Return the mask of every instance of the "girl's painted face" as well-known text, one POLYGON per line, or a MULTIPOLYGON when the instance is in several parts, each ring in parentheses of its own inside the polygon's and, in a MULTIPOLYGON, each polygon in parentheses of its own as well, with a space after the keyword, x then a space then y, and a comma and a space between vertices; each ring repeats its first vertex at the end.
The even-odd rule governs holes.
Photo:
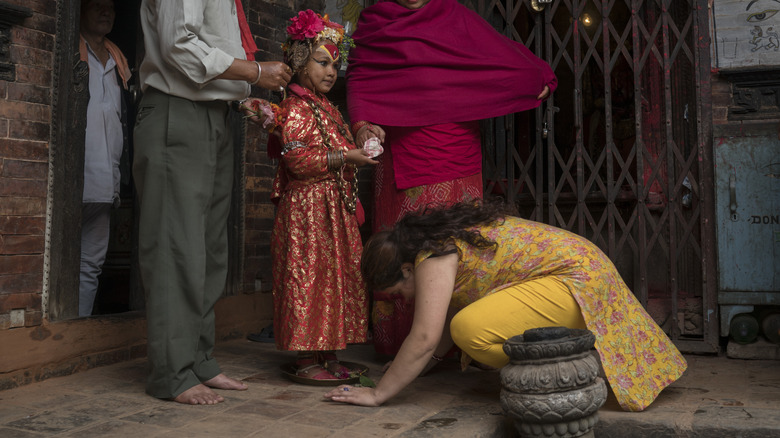
POLYGON ((402 6, 412 10, 419 9, 426 5, 430 0, 396 0, 397 3, 402 6))
POLYGON ((331 90, 334 85, 338 75, 338 71, 340 67, 340 58, 338 48, 331 42, 326 40, 321 43, 310 57, 302 74, 301 73, 300 85, 310 90, 324 94, 331 90))

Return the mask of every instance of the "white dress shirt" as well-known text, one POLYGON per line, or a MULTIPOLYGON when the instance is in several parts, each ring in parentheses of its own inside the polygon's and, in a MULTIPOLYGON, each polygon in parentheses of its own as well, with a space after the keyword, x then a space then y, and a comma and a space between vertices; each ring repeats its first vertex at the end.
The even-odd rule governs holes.
POLYGON ((140 15, 144 34, 145 56, 140 68, 140 78, 143 90, 150 86, 165 93, 195 101, 223 100, 227 101, 242 100, 250 94, 250 85, 244 81, 213 79, 227 70, 235 58, 245 59, 246 55, 242 45, 237 13, 234 0, 143 0, 140 15))
POLYGON ((105 67, 87 43, 89 74, 89 85, 90 97, 88 102, 85 147, 83 202, 102 203, 112 203, 115 196, 119 195, 120 177, 119 165, 123 147, 123 131, 121 119, 121 90, 117 77, 115 60, 110 57, 105 67))

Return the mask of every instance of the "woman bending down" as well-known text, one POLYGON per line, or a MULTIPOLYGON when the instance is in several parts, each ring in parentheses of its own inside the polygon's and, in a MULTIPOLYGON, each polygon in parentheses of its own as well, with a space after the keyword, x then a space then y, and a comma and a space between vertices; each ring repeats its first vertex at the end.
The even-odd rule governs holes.
POLYGON ((683 357, 662 330, 645 311, 623 281, 610 259, 594 244, 578 235, 544 224, 503 215, 497 206, 461 203, 448 209, 439 209, 405 217, 390 231, 376 234, 366 244, 362 259, 362 270, 370 290, 416 299, 412 330, 386 374, 374 389, 341 386, 325 395, 331 400, 369 406, 378 406, 394 396, 450 349, 453 341, 470 358, 494 367, 503 367, 509 360, 502 348, 504 341, 531 328, 554 326, 589 329, 596 337, 596 347, 612 390, 624 410, 641 411, 651 404, 662 390, 681 376, 687 366, 683 357))

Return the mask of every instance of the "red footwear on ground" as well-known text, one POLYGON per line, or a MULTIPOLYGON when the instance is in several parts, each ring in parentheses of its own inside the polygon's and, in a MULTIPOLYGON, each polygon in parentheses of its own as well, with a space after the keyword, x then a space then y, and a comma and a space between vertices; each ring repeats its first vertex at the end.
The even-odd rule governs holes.
POLYGON ((335 353, 324 353, 323 358, 325 362, 325 368, 337 378, 340 379, 348 379, 350 376, 351 370, 343 365, 339 362, 335 353))
POLYGON ((334 380, 338 378, 332 374, 313 358, 309 358, 305 359, 300 359, 296 361, 296 376, 302 377, 315 380, 334 380))

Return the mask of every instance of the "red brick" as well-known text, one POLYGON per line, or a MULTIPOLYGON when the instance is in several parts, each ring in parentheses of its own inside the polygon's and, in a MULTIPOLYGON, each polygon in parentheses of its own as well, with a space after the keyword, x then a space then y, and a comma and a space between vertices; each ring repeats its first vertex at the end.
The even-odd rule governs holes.
POLYGON ((21 293, 38 293, 42 287, 43 272, 33 272, 35 273, 7 275, 0 275, 0 294, 21 293))
POLYGON ((14 26, 11 30, 11 42, 20 46, 24 46, 52 52, 54 51, 54 35, 19 26, 14 26))
POLYGON ((52 79, 52 71, 49 69, 32 67, 25 65, 16 65, 16 81, 22 83, 28 83, 46 87, 50 86, 52 79))
POLYGON ((6 0, 6 2, 26 7, 30 9, 35 13, 40 14, 51 17, 56 17, 56 7, 57 3, 50 0, 6 0))
POLYGON ((13 234, 34 235, 43 235, 45 232, 45 217, 17 216, 0 216, 0 234, 4 234, 9 235, 13 234))
POLYGON ((53 64, 53 53, 50 51, 40 49, 11 43, 9 53, 11 61, 16 63, 46 68, 50 68, 53 64))
POLYGON ((41 296, 37 293, 15 293, 11 294, 0 294, 0 313, 6 313, 14 309, 19 309, 23 308, 29 310, 37 310, 41 308, 41 296))
MULTIPOLYGON (((0 216, 41 216, 45 215, 46 209, 46 198, 33 198, 11 197, 0 197, 0 216)), ((4 184, 3 179, 0 177, 0 187, 4 184)), ((0 272, 4 272, 1 268, 0 272)))
POLYGON ((9 138, 15 138, 19 139, 44 141, 48 140, 50 136, 50 124, 48 123, 21 121, 10 120, 9 133, 9 138))
MULTIPOLYGON (((259 151, 253 150, 247 150, 246 153, 246 159, 248 163, 256 163, 262 160, 263 158, 263 153, 259 151)), ((247 165, 248 168, 251 165, 247 165)))
POLYGON ((262 231, 252 230, 245 230, 245 234, 244 242, 247 244, 256 244, 267 243, 267 237, 268 239, 267 233, 262 231))
POLYGON ((11 255, 34 254, 43 254, 44 248, 44 237, 41 235, 37 236, 27 235, 0 235, 0 255, 11 255))
POLYGON ((8 136, 9 130, 8 132, 9 127, 9 123, 7 119, 0 119, 0 138, 7 138, 8 136))
POLYGON ((35 310, 31 311, 25 311, 25 326, 28 327, 40 326, 42 323, 42 312, 39 310, 35 310))
POLYGON ((48 167, 48 163, 40 161, 31 161, 13 160, 6 159, 1 170, 0 168, 0 176, 11 178, 15 178, 39 180, 45 181, 47 177, 48 167))
MULTIPOLYGON (((36 30, 53 35, 56 31, 56 15, 33 14, 33 16, 24 20, 23 23, 24 27, 36 30)), ((21 2, 21 5, 27 7, 27 0, 21 2)), ((57 2, 53 2, 49 0, 50 3, 59 3, 57 2)))
POLYGON ((10 256, 0 256, 0 272, 6 275, 17 274, 24 274, 42 272, 43 262, 43 255, 12 255, 10 256))
POLYGON ((35 198, 36 197, 45 197, 48 189, 46 180, 27 180, 8 178, 3 178, 3 183, 0 187, 0 197, 5 197, 14 196, 35 198))
POLYGON ((27 140, 11 139, 0 139, 0 158, 5 158, 25 160, 48 162, 49 155, 48 144, 45 142, 36 142, 27 140))
POLYGON ((49 105, 51 100, 50 91, 49 87, 44 87, 23 83, 12 82, 7 84, 7 97, 8 101, 19 101, 49 105))

